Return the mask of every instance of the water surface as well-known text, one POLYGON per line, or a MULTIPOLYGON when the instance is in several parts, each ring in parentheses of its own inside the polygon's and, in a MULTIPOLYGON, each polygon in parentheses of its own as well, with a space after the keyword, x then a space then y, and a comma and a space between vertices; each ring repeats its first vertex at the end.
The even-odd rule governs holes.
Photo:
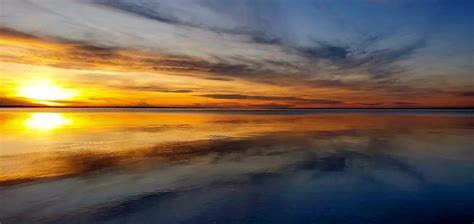
POLYGON ((375 111, 353 110, 311 110, 243 111, 128 109, 1 109, 0 114, 0 222, 5 223, 446 223, 472 223, 474 219, 474 112, 467 110, 383 110, 375 111))

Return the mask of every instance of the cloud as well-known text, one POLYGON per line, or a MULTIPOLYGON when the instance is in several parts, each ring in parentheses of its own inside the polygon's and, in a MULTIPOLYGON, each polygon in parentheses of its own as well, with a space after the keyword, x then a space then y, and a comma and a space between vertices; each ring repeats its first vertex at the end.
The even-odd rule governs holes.
MULTIPOLYGON (((408 67, 400 65, 399 63, 413 56, 416 51, 426 45, 426 39, 421 39, 397 48, 390 48, 371 50, 367 48, 362 48, 362 50, 354 50, 359 48, 359 46, 354 46, 350 47, 342 45, 338 45, 322 42, 317 42, 316 46, 307 48, 296 48, 297 52, 308 59, 317 62, 321 61, 327 63, 322 66, 321 69, 325 69, 325 67, 333 67, 337 70, 332 72, 351 74, 356 73, 368 74, 374 79, 386 78, 396 74, 399 74, 407 71, 408 67)), ((319 68, 317 64, 315 68, 319 68)))
MULTIPOLYGON (((27 38, 36 43, 29 46, 16 46, 14 41, 9 44, 20 49, 31 51, 26 55, 17 56, 15 51, 1 53, 0 57, 3 61, 27 64, 37 64, 53 66, 62 68, 81 69, 103 69, 121 71, 159 72, 197 76, 208 79, 228 81, 237 78, 258 82, 269 83, 280 85, 289 81, 293 83, 305 83, 325 72, 343 74, 351 74, 359 72, 368 73, 375 77, 385 77, 405 70, 401 67, 395 64, 413 54, 415 50, 422 46, 422 41, 399 49, 390 50, 388 49, 369 52, 364 55, 356 55, 349 47, 320 42, 315 47, 294 49, 287 47, 289 53, 296 53, 309 61, 297 63, 263 59, 258 61, 242 56, 235 56, 232 61, 218 57, 211 61, 194 57, 162 54, 106 46, 92 45, 88 43, 58 40, 54 41, 38 38, 9 29, 1 29, 2 35, 8 35, 19 40, 27 38), (36 44, 51 45, 56 45, 58 49, 47 50, 43 48, 38 48, 36 44), (326 62, 320 65, 319 61, 326 62)), ((336 79, 331 81, 343 83, 336 79)))
MULTIPOLYGON (((438 84, 430 86, 429 82, 436 80, 429 74, 446 73, 443 77, 450 81, 455 80, 461 67, 466 75, 469 70, 467 57, 457 54, 460 48, 448 48, 453 41, 445 42, 441 39, 435 39, 434 34, 425 27, 432 12, 417 12, 425 4, 433 12, 432 4, 423 3, 411 4, 414 8, 395 8, 367 3, 368 8, 351 2, 346 4, 301 2, 297 3, 253 1, 235 1, 191 0, 184 4, 178 1, 138 0, 46 1, 13 1, 3 5, 0 15, 4 22, 0 31, 1 39, 7 39, 0 53, 0 62, 47 66, 75 70, 92 70, 116 72, 137 72, 189 76, 205 80, 228 81, 251 85, 272 85, 281 88, 299 89, 297 95, 311 95, 322 89, 333 89, 338 100, 319 102, 323 104, 339 104, 339 93, 353 94, 376 97, 387 96, 395 98, 418 94, 440 96, 431 90, 443 88, 438 84), (451 63, 429 58, 448 51, 458 57, 450 57, 451 63), (425 68, 425 61, 434 61, 441 69, 425 68), (353 12, 349 14, 333 12, 345 10, 353 12)), ((186 87, 182 88, 157 87, 139 82, 125 87, 133 90, 177 93, 204 92, 223 92, 222 89, 203 91, 186 87)), ((298 103, 318 103, 303 100, 298 103)), ((470 36, 453 34, 443 31, 447 35, 470 36)), ((474 83, 467 81, 467 89, 474 83)), ((469 48, 460 47, 469 53, 469 48)), ((392 102, 405 100, 396 98, 392 102)), ((229 93, 240 94, 237 90, 229 93)), ((454 89, 463 83, 449 88, 454 89)))
POLYGON ((267 33, 257 24, 260 20, 258 14, 263 12, 255 8, 262 8, 264 12, 268 5, 260 7, 261 3, 247 1, 235 2, 228 1, 224 2, 210 0, 189 0, 184 4, 175 1, 137 0, 133 1, 123 0, 95 0, 94 3, 113 9, 118 10, 124 13, 130 14, 170 25, 191 28, 196 28, 212 32, 241 35, 248 35, 255 38, 255 43, 271 44, 278 40, 278 38, 262 38, 261 34, 267 33), (241 14, 247 14, 244 19, 241 14))
MULTIPOLYGON (((389 97, 394 100, 389 102, 404 101, 406 97, 415 96, 437 97, 447 95, 434 87, 424 88, 405 82, 398 82, 398 77, 392 75, 406 69, 397 63, 412 56, 416 50, 423 46, 422 41, 397 49, 371 51, 364 54, 355 56, 351 47, 322 43, 303 54, 300 48, 298 53, 305 56, 309 61, 313 61, 312 66, 303 62, 299 64, 262 59, 258 62, 243 56, 235 56, 233 62, 216 56, 212 61, 188 56, 170 55, 151 52, 97 45, 92 45, 88 43, 42 38, 37 37, 6 28, 0 30, 6 49, 0 52, 0 61, 5 62, 32 65, 43 65, 67 69, 96 71, 141 72, 153 74, 193 77, 208 80, 232 82, 228 84, 239 84, 242 80, 255 83, 248 85, 269 84, 274 86, 298 88, 299 94, 323 88, 342 89, 379 96, 378 98, 389 97), (369 70, 371 74, 368 78, 361 80, 349 78, 353 75, 366 74, 369 70)), ((235 91, 228 95, 224 94, 201 94, 205 97, 217 99, 256 101, 280 101, 276 104, 251 102, 254 105, 245 105, 238 103, 232 105, 219 103, 214 105, 202 102, 193 102, 188 106, 203 105, 214 107, 241 107, 245 106, 278 108, 297 107, 304 107, 314 105, 345 105, 344 97, 336 99, 309 99, 292 96, 276 96, 246 95, 235 91)), ((140 77, 110 76, 99 77, 92 75, 83 75, 80 82, 87 82, 127 90, 173 93, 189 93, 198 91, 188 85, 176 84, 163 86, 159 84, 145 84, 140 77)), ((199 90, 199 92, 223 92, 223 88, 215 89, 199 90)), ((360 105, 367 102, 359 99, 360 105)), ((460 94, 450 94, 456 96, 460 94)))
POLYGON ((160 92, 165 93, 189 93, 193 92, 192 90, 182 89, 173 89, 160 87, 152 85, 119 85, 115 86, 121 89, 124 89, 140 91, 160 92))
POLYGON ((11 39, 5 45, 16 50, 4 51, 0 53, 0 59, 5 62, 39 65, 45 65, 69 69, 73 69, 129 71, 158 72, 199 76, 208 79, 228 81, 233 79, 230 77, 218 77, 221 76, 237 76, 245 74, 250 75, 256 73, 257 71, 244 64, 237 64, 229 63, 223 60, 212 62, 193 57, 169 55, 132 50, 103 46, 91 45, 87 43, 68 41, 52 41, 27 35, 20 32, 9 29, 1 29, 0 34, 11 39), (18 55, 18 51, 27 51, 27 53, 18 55), (40 46, 51 46, 51 48, 45 48, 40 46))
POLYGON ((328 60, 333 63, 338 63, 342 61, 347 59, 348 55, 350 52, 349 48, 344 46, 340 46, 334 45, 327 43, 319 42, 318 46, 307 48, 297 49, 300 50, 303 55, 312 60, 328 60))
POLYGON ((204 79, 210 80, 221 81, 233 81, 235 80, 231 78, 221 77, 205 77, 204 79))
MULTIPOLYGON (((316 37, 312 39, 313 46, 303 47, 298 43, 284 41, 271 30, 265 28, 264 24, 276 15, 258 15, 267 12, 262 8, 263 12, 253 12, 253 7, 261 7, 260 3, 235 3, 238 18, 249 9, 251 16, 247 22, 232 24, 232 14, 219 13, 219 10, 229 11, 226 4, 208 2, 204 3, 192 1, 189 6, 180 9, 176 3, 164 1, 120 1, 101 0, 95 2, 109 9, 115 9, 121 11, 113 13, 109 10, 104 12, 111 16, 117 16, 124 13, 136 15, 157 21, 143 21, 136 17, 130 17, 144 24, 157 25, 156 30, 163 30, 159 37, 170 34, 174 36, 172 44, 165 40, 158 43, 150 43, 150 48, 157 54, 165 56, 172 55, 182 60, 149 59, 135 63, 130 55, 121 54, 117 49, 127 49, 134 48, 126 44, 140 40, 142 44, 148 44, 147 38, 141 34, 136 34, 126 43, 115 43, 115 39, 120 40, 125 38, 111 38, 98 40, 89 40, 67 36, 72 41, 84 45, 69 50, 71 59, 88 63, 94 68, 94 63, 120 63, 120 61, 130 61, 130 68, 143 67, 149 70, 163 71, 167 69, 179 72, 206 72, 229 77, 244 77, 253 81, 266 82, 271 82, 269 76, 278 78, 297 74, 302 81, 316 77, 321 73, 337 73, 341 74, 368 73, 376 78, 392 75, 407 70, 399 65, 394 64, 407 57, 413 52, 416 46, 397 49, 382 49, 373 51, 363 55, 353 49, 359 49, 356 43, 336 44, 332 42, 320 40, 316 37), (185 54, 178 46, 172 47, 178 43, 185 43, 190 44, 199 43, 207 48, 188 48, 185 54), (190 57, 189 50, 196 50, 201 53, 190 57), (230 26, 225 35, 220 34, 220 29, 230 26), (167 28, 174 27, 171 33, 166 31, 162 24, 168 24, 167 28), (210 19, 210 17, 227 21, 221 24, 210 19), (116 61, 106 60, 107 56, 111 56, 116 61), (194 27, 193 29, 183 28, 182 26, 194 27), (337 72, 332 68, 337 67, 337 72), (248 24, 249 30, 245 28, 248 24)), ((68 64, 52 62, 57 66, 71 67, 73 63, 68 64)), ((107 29, 116 29, 116 33, 128 33, 120 28, 111 27, 107 29)), ((54 7, 44 2, 46 8, 54 7)), ((77 27, 79 32, 87 27, 77 27)))
POLYGON ((455 95, 460 96, 470 97, 474 97, 474 91, 467 91, 463 92, 460 92, 455 94, 455 95))
POLYGON ((412 106, 417 105, 417 103, 412 102, 398 101, 393 103, 397 105, 401 105, 412 106))
POLYGON ((289 101, 300 104, 343 104, 344 102, 336 100, 313 99, 308 99, 295 97, 273 96, 256 96, 252 95, 234 94, 204 94, 202 95, 196 95, 198 96, 215 99, 241 100, 253 100, 276 101, 289 101))
POLYGON ((250 38, 252 42, 262 44, 279 45, 283 45, 283 44, 282 40, 276 37, 272 37, 264 33, 260 32, 256 32, 256 33, 251 34, 250 38))
POLYGON ((40 106, 40 105, 32 103, 28 101, 20 99, 4 97, 0 97, 0 107, 7 107, 24 106, 40 106))
POLYGON ((165 15, 156 10, 159 9, 160 3, 155 1, 141 1, 133 2, 135 1, 113 0, 96 0, 95 2, 99 4, 113 8, 119 10, 141 16, 151 19, 166 23, 181 24, 181 22, 176 18, 174 18, 169 15, 165 15))
POLYGON ((198 96, 216 99, 237 99, 256 100, 300 100, 299 98, 293 97, 289 97, 269 96, 256 96, 237 94, 205 94, 203 95, 196 95, 198 96))
MULTIPOLYGON (((4 42, 5 46, 9 46, 8 50, 0 52, 0 59, 4 62, 16 63, 32 65, 43 65, 66 69, 92 70, 96 70, 128 72, 143 72, 189 76, 210 80, 225 81, 233 81, 236 79, 245 79, 249 81, 271 83, 278 85, 278 80, 288 78, 289 74, 285 74, 278 70, 289 66, 285 63, 268 62, 266 67, 264 62, 256 62, 243 57, 234 57, 233 62, 216 56, 212 61, 194 57, 178 55, 170 55, 153 52, 119 48, 100 45, 92 45, 89 43, 60 40, 53 40, 27 35, 17 31, 9 29, 1 29, 0 34, 4 37, 8 37, 8 41, 4 42), (268 68, 273 66, 275 70, 268 68)), ((151 87, 145 87, 141 89, 151 89, 151 87)), ((294 66, 289 69, 294 69, 294 66)))

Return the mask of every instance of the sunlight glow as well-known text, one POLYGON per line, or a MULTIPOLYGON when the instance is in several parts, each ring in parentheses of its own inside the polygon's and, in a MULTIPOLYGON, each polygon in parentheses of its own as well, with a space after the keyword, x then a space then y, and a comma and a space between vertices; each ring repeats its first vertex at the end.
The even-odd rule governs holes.
POLYGON ((36 80, 34 81, 30 81, 23 84, 18 88, 18 96, 38 101, 38 103, 47 104, 54 104, 54 102, 47 102, 49 101, 53 101, 68 100, 73 98, 77 95, 77 91, 61 87, 48 80, 36 80))
POLYGON ((24 121, 24 126, 29 129, 38 130, 51 130, 62 126, 71 124, 72 122, 71 120, 63 116, 62 114, 58 113, 33 113, 28 119, 24 121))

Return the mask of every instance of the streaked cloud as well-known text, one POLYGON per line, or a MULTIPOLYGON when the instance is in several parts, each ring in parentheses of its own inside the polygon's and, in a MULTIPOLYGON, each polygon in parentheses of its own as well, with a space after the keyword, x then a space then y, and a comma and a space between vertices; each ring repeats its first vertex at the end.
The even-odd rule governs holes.
POLYGON ((309 99, 294 97, 272 96, 254 96, 250 95, 232 94, 206 94, 204 95, 198 95, 198 96, 216 99, 220 99, 241 100, 255 100, 276 101, 289 101, 299 105, 304 104, 342 104, 345 102, 335 100, 313 99, 309 99))
MULTIPOLYGON (((241 1, 189 0, 185 2, 165 0, 112 1, 108 0, 70 1, 3 0, 0 27, 1 46, 0 59, 2 63, 54 68, 76 74, 83 70, 82 75, 73 75, 75 83, 88 83, 94 86, 102 85, 124 93, 102 98, 116 98, 131 92, 139 92, 133 102, 154 106, 156 101, 145 100, 152 93, 175 94, 191 105, 232 105, 243 106, 251 101, 256 104, 270 106, 275 103, 291 107, 333 105, 355 106, 368 105, 400 106, 399 102, 423 106, 464 106, 474 104, 468 93, 474 86, 471 78, 473 46, 469 38, 474 35, 467 22, 472 16, 464 9, 474 8, 472 4, 464 1, 459 5, 444 1, 409 2, 365 1, 358 2, 349 0, 338 2, 310 1, 303 0, 291 2, 283 1, 241 1), (112 79, 94 76, 98 72, 121 73, 112 79), (457 12, 460 18, 453 17, 457 12)), ((7 79, 14 75, 10 68, 7 79)))

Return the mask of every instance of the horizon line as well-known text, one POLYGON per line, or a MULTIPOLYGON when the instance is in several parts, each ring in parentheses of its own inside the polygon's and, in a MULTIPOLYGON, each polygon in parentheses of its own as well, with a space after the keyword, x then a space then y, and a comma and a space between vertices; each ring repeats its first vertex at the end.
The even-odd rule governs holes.
POLYGON ((54 109, 58 109, 62 108, 67 109, 75 109, 73 108, 82 109, 113 109, 117 108, 144 109, 198 109, 221 110, 336 110, 359 109, 368 110, 375 109, 373 110, 388 109, 416 110, 425 109, 427 110, 432 109, 443 109, 447 110, 451 109, 468 110, 474 110, 474 107, 311 107, 305 108, 301 107, 295 108, 257 108, 245 107, 247 108, 239 107, 235 108, 213 107, 171 107, 149 106, 16 106, 0 105, 0 108, 36 108, 47 109, 49 108, 54 109))

